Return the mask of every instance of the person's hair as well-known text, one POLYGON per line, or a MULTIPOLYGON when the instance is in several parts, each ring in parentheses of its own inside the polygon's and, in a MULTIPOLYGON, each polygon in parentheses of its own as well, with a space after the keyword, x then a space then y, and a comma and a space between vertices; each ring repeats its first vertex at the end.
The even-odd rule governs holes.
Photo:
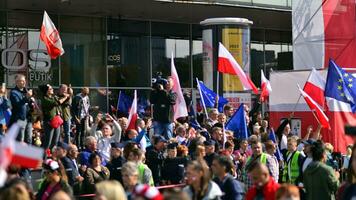
POLYGON ((219 113, 217 108, 213 108, 209 111, 209 115, 213 113, 214 112, 218 112, 219 113))
POLYGON ((126 160, 127 158, 128 160, 129 154, 133 149, 137 148, 137 147, 136 143, 132 142, 130 142, 126 144, 123 151, 123 154, 126 160))
POLYGON ((109 180, 111 181, 103 181, 96 184, 96 192, 97 194, 105 196, 106 199, 109 200, 126 200, 127 198, 124 190, 122 186, 118 181, 114 180, 109 180))
POLYGON ((101 159, 102 159, 99 153, 95 152, 94 152, 92 153, 91 153, 88 160, 90 165, 92 165, 95 158, 98 157, 101 159))
POLYGON ((183 191, 179 188, 169 188, 165 190, 164 189, 163 197, 164 195, 164 200, 190 200, 190 199, 187 193, 183 191))
POLYGON ((65 87, 69 87, 65 84, 60 84, 59 87, 60 88, 65 87))
POLYGON ((275 146, 275 145, 273 141, 271 140, 267 140, 265 143, 265 147, 266 151, 271 149, 276 147, 275 146))
POLYGON ((14 200, 30 200, 30 196, 29 193, 25 192, 19 188, 17 187, 10 187, 8 188, 7 188, 2 191, 1 192, 0 196, 0 200, 5 200, 9 199, 14 200))
POLYGON ((315 142, 311 148, 312 155, 313 159, 313 161, 321 161, 324 156, 324 155, 326 152, 325 146, 323 142, 320 140, 319 140, 315 142))
POLYGON ((181 157, 183 155, 184 151, 188 151, 188 147, 184 145, 178 145, 177 148, 177 157, 181 157))
POLYGON ((289 137, 287 140, 287 142, 293 142, 297 144, 298 142, 296 138, 294 137, 289 137))
POLYGON ((122 174, 126 173, 130 175, 130 176, 137 175, 139 174, 137 166, 134 162, 130 161, 127 162, 123 165, 121 170, 122 174))
POLYGON ((325 150, 330 151, 328 152, 332 153, 334 149, 333 145, 329 143, 325 143, 325 150))
POLYGON ((231 106, 227 104, 226 104, 223 109, 224 111, 228 111, 233 108, 231 107, 233 106, 231 106))
POLYGON ((26 79, 25 75, 21 74, 16 74, 15 77, 15 81, 17 81, 21 78, 25 78, 26 79))
POLYGON ((135 156, 136 156, 140 159, 141 159, 143 155, 143 151, 141 149, 137 148, 133 148, 130 152, 131 153, 135 156))
POLYGON ((353 168, 352 164, 353 160, 353 155, 356 154, 356 145, 353 145, 352 150, 351 156, 349 161, 349 165, 347 171, 347 179, 348 183, 352 184, 355 183, 356 183, 356 172, 353 168))
POLYGON ((136 123, 135 121, 135 126, 137 126, 143 121, 145 121, 141 118, 137 118, 136 123))
POLYGON ((238 148, 241 148, 241 146, 243 142, 247 142, 248 145, 248 140, 246 139, 240 139, 242 140, 238 141, 238 148))
POLYGON ((62 196, 64 192, 64 195, 68 195, 66 196, 70 198, 69 199, 73 200, 75 198, 71 195, 73 194, 67 193, 69 192, 62 189, 60 189, 56 191, 52 194, 50 199, 51 199, 57 195, 58 193, 62 193, 62 196))
POLYGON ((212 133, 213 134, 214 133, 222 130, 222 128, 220 127, 216 127, 212 128, 211 134, 212 133))
POLYGON ((227 156, 216 156, 212 159, 215 160, 220 164, 218 165, 220 165, 224 167, 225 168, 225 172, 232 174, 235 169, 234 170, 234 165, 231 159, 227 156))
POLYGON ((267 169, 267 173, 268 171, 268 169, 266 165, 260 162, 253 162, 248 166, 247 171, 249 173, 251 173, 253 170, 258 169, 260 170, 267 169))
POLYGON ((232 141, 228 140, 225 142, 225 149, 226 149, 232 146, 234 147, 234 143, 232 141))
POLYGON ((198 157, 201 152, 204 151, 205 151, 205 147, 202 145, 197 145, 196 148, 195 152, 195 156, 198 157))
MULTIPOLYGON (((208 191, 208 188, 211 177, 208 165, 206 163, 203 159, 201 159, 197 160, 189 161, 187 165, 192 167, 194 171, 201 172, 203 174, 200 180, 200 187, 201 189, 199 193, 197 194, 198 198, 199 199, 205 196, 205 195, 208 191)), ((194 190, 192 187, 190 188, 193 190, 194 190)))
POLYGON ((92 142, 96 141, 96 140, 94 136, 89 136, 85 138, 85 146, 89 146, 92 142))
POLYGON ((300 198, 300 195, 298 187, 294 185, 290 184, 282 184, 279 188, 276 193, 276 200, 278 200, 287 195, 289 197, 294 196, 298 196, 296 197, 300 198))
POLYGON ((183 131, 187 131, 186 130, 185 126, 181 125, 178 125, 176 128, 176 133, 179 133, 183 131))

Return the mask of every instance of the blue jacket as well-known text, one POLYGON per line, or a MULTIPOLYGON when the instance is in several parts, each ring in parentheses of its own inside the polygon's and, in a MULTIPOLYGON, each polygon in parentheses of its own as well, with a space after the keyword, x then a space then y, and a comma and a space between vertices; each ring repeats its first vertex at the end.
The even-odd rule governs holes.
POLYGON ((25 90, 21 91, 16 87, 10 91, 10 99, 12 107, 12 115, 10 120, 10 124, 14 123, 15 122, 19 119, 23 120, 27 119, 28 112, 29 110, 29 105, 28 107, 29 100, 26 96, 26 92, 25 90))
POLYGON ((74 161, 72 161, 69 157, 65 157, 61 159, 61 161, 65 169, 68 179, 68 181, 69 185, 73 186, 76 181, 76 177, 80 175, 79 173, 79 169, 75 166, 74 161))

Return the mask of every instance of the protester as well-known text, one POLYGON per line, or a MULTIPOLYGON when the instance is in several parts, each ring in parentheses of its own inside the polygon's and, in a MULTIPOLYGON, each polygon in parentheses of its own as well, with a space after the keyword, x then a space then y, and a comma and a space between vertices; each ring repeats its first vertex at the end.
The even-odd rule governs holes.
POLYGON ((144 156, 144 152, 141 150, 137 148, 133 149, 132 149, 127 160, 135 163, 137 166, 139 174, 139 183, 143 184, 147 184, 151 186, 154 186, 154 180, 153 182, 152 172, 149 167, 145 164, 143 162, 144 156))
POLYGON ((168 140, 173 137, 173 124, 172 126, 174 112, 173 107, 176 103, 177 94, 172 90, 173 86, 173 79, 169 77, 164 83, 160 82, 156 83, 154 88, 151 92, 150 99, 151 104, 153 104, 153 123, 154 133, 160 135, 164 136, 168 140))
POLYGON ((188 161, 188 157, 177 157, 177 143, 172 143, 168 145, 167 146, 167 156, 164 160, 162 170, 162 179, 164 183, 168 185, 173 184, 178 184, 183 182, 184 178, 185 167, 188 161))
POLYGON ((300 174, 302 174, 302 167, 304 159, 304 156, 298 151, 297 150, 297 140, 294 136, 289 138, 288 139, 288 144, 286 156, 284 159, 285 161, 285 166, 283 172, 282 182, 287 183, 293 184, 297 185, 300 181, 300 174))
POLYGON ((111 143, 111 160, 107 163, 106 167, 109 169, 110 173, 110 178, 111 180, 115 180, 121 183, 122 183, 122 179, 121 168, 125 161, 125 159, 122 154, 123 154, 122 149, 122 144, 118 143, 111 143))
POLYGON ((97 153, 92 153, 89 158, 90 167, 88 167, 84 175, 84 185, 83 187, 85 191, 85 193, 90 194, 94 193, 95 191, 95 184, 105 180, 108 180, 110 177, 110 172, 106 167, 101 165, 102 160, 101 159, 100 155, 97 153))
POLYGON ((215 141, 213 140, 209 140, 204 142, 206 156, 205 154, 204 158, 207 163, 209 167, 211 167, 214 157, 218 155, 215 151, 215 141))
POLYGON ((219 156, 215 157, 214 156, 213 162, 211 168, 214 175, 215 176, 214 181, 218 184, 220 188, 223 193, 222 200, 242 200, 244 195, 244 191, 243 188, 240 183, 236 180, 235 180, 231 174, 234 173, 235 169, 234 170, 233 164, 230 158, 226 156, 219 156))
POLYGON ((68 151, 67 156, 62 158, 61 161, 65 169, 67 177, 68 177, 68 183, 73 187, 73 191, 74 195, 75 195, 79 194, 82 188, 82 183, 84 179, 81 175, 80 172, 77 161, 78 155, 78 148, 73 144, 69 144, 67 150, 68 148, 68 151))
POLYGON ((294 185, 290 184, 282 184, 278 190, 277 191, 276 196, 276 200, 300 200, 300 196, 298 187, 294 185))
POLYGON ((265 144, 266 153, 272 157, 270 165, 270 172, 273 179, 274 179, 277 183, 279 179, 279 163, 277 157, 275 155, 277 148, 275 144, 274 144, 272 140, 268 140, 265 144))
POLYGON ((38 192, 36 196, 36 199, 41 200, 46 200, 50 199, 55 192, 59 190, 62 190, 71 195, 72 194, 72 190, 68 184, 67 182, 67 178, 63 167, 58 162, 51 159, 48 159, 44 161, 43 166, 43 173, 45 177, 43 181, 40 185, 38 192))
POLYGON ((21 74, 17 74, 15 77, 16 87, 11 90, 10 95, 11 106, 12 106, 11 112, 12 114, 10 120, 10 125, 16 122, 20 127, 20 131, 17 137, 17 140, 23 142, 30 144, 32 143, 32 123, 30 114, 30 110, 34 108, 34 100, 32 96, 33 93, 31 89, 26 89, 26 80, 25 76, 21 74))
POLYGON ((8 121, 7 120, 6 115, 6 111, 7 113, 10 107, 10 102, 7 98, 6 88, 4 84, 3 86, 0 87, 0 142, 4 135, 5 129, 8 121))
POLYGON ((132 162, 127 162, 123 165, 122 170, 122 176, 123 184, 127 198, 130 200, 133 198, 131 197, 136 185, 140 182, 138 182, 139 173, 136 164, 132 162))
POLYGON ((79 155, 78 161, 81 166, 86 167, 90 165, 89 162, 89 156, 93 153, 97 151, 97 140, 92 136, 87 136, 85 140, 85 148, 79 155))
POLYGON ((148 147, 146 153, 146 162, 149 168, 151 169, 153 177, 154 183, 158 186, 161 181, 161 172, 163 164, 164 159, 163 152, 166 146, 167 140, 162 136, 155 136, 153 139, 153 146, 148 147))
POLYGON ((317 141, 311 149, 313 157, 313 161, 307 168, 304 173, 304 186, 306 190, 307 200, 318 199, 323 199, 327 200, 330 199, 335 199, 335 194, 337 190, 339 185, 339 181, 340 173, 336 172, 330 167, 325 164, 327 157, 326 153, 325 146, 321 141, 317 141))
POLYGON ((63 119, 63 128, 64 138, 64 142, 68 144, 71 142, 71 137, 70 132, 72 115, 71 117, 71 108, 73 91, 71 87, 69 87, 65 84, 61 84, 59 87, 58 96, 59 98, 63 98, 67 97, 65 101, 60 105, 63 119))
POLYGON ((212 200, 219 199, 223 194, 220 189, 218 185, 215 182, 211 181, 209 169, 207 165, 204 160, 193 160, 195 161, 190 161, 187 166, 186 173, 186 182, 188 186, 185 187, 184 190, 188 195, 191 199, 195 199, 212 200))
POLYGON ((95 199, 98 200, 126 200, 127 198, 125 194, 125 192, 122 186, 119 182, 115 181, 103 181, 97 184, 96 185, 96 195, 95 199))
POLYGON ((262 199, 267 200, 274 200, 276 196, 276 193, 279 188, 280 187, 278 183, 273 180, 274 179, 269 176, 269 171, 266 165, 261 162, 253 162, 248 171, 252 179, 253 185, 248 191, 246 195, 246 200, 262 199))

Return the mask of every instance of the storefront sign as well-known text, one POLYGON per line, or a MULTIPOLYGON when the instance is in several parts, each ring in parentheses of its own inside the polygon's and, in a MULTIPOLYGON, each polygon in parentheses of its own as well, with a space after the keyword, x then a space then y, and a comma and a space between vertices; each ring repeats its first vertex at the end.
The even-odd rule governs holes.
POLYGON ((26 51, 22 49, 5 49, 1 51, 1 62, 2 66, 11 71, 21 71, 26 70, 27 65, 30 69, 38 71, 49 71, 49 70, 51 66, 51 60, 46 50, 40 49, 30 49, 26 51), (30 63, 31 60, 34 63, 30 63))
POLYGON ((251 109, 251 94, 249 93, 224 93, 224 98, 226 98, 229 102, 229 103, 233 108, 237 109, 240 105, 242 103, 249 106, 251 109))

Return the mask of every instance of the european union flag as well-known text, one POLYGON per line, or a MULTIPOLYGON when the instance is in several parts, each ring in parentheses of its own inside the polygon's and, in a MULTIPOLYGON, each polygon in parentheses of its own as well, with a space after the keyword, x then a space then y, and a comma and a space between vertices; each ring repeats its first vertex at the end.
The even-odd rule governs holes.
POLYGON ((326 82, 325 91, 324 93, 325 97, 329 97, 349 104, 354 114, 356 111, 356 78, 350 73, 345 72, 342 68, 341 68, 332 60, 330 60, 329 63, 328 73, 326 82))
POLYGON ((228 130, 230 130, 234 132, 234 137, 237 138, 242 139, 246 139, 248 138, 248 134, 246 121, 246 117, 244 108, 244 104, 242 103, 238 109, 230 119, 227 123, 225 127, 228 130))
POLYGON ((117 110, 124 113, 128 113, 133 101, 130 97, 125 94, 124 92, 120 91, 118 99, 117 108, 117 110))
MULTIPOLYGON (((204 83, 203 82, 198 80, 198 89, 200 90, 201 98, 201 99, 205 105, 206 108, 214 108, 216 103, 216 98, 217 94, 204 85, 204 83)), ((218 108, 219 112, 223 112, 223 109, 224 105, 228 103, 228 100, 221 96, 219 96, 218 104, 218 108)))
POLYGON ((269 139, 273 141, 277 146, 277 148, 275 154, 276 157, 278 161, 283 160, 283 157, 281 152, 278 146, 275 134, 273 129, 271 129, 269 135, 269 139))

